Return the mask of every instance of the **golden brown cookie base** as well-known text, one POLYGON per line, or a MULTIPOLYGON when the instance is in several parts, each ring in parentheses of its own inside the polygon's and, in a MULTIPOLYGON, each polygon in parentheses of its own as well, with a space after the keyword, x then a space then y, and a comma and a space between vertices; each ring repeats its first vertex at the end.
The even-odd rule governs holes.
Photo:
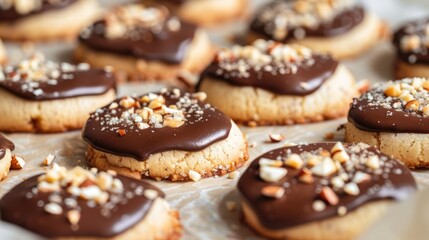
POLYGON ((31 101, 21 98, 0 88, 0 95, 2 100, 0 104, 0 131, 9 132, 32 132, 45 133, 62 132, 82 128, 89 116, 89 113, 94 111, 98 108, 107 104, 116 98, 115 90, 112 89, 105 93, 100 95, 90 96, 85 96, 62 99, 43 101, 31 101))
POLYGON ((370 132, 361 130, 357 128, 351 123, 347 123, 345 126, 345 138, 346 142, 363 142, 376 147, 384 154, 391 155, 404 163, 408 167, 412 169, 417 168, 429 168, 429 134, 407 133, 370 132))
POLYGON ((353 77, 344 65, 339 65, 335 73, 315 92, 309 95, 303 96, 288 96, 275 94, 259 88, 236 86, 227 83, 223 81, 207 78, 201 83, 199 90, 207 93, 207 102, 215 106, 233 119, 234 121, 252 126, 263 125, 288 125, 302 123, 317 122, 340 117, 345 116, 348 110, 353 97, 358 96, 358 89, 355 85, 353 77))
POLYGON ((189 171, 192 170, 198 173, 203 177, 220 176, 230 172, 234 171, 243 165, 248 159, 247 141, 237 126, 233 123, 230 133, 227 139, 217 142, 202 150, 197 152, 175 151, 168 151, 151 155, 146 161, 138 161, 130 157, 123 157, 104 152, 97 150, 90 146, 88 148, 86 157, 88 164, 102 170, 114 170, 121 174, 135 179, 150 178, 158 180, 184 181, 190 180, 189 171))
POLYGON ((63 9, 48 11, 44 13, 26 17, 14 22, 4 22, 0 23, 0 38, 5 40, 20 41, 45 41, 68 40, 74 40, 81 30, 97 18, 100 12, 97 1, 95 0, 80 0, 63 9))
MULTIPOLYGON (((86 62, 95 67, 101 67, 110 66, 114 67, 118 79, 121 81, 122 79, 130 81, 162 81, 179 86, 183 86, 183 81, 177 78, 182 75, 192 74, 190 75, 198 74, 211 62, 214 52, 214 48, 210 42, 207 34, 202 30, 198 30, 191 45, 190 45, 188 50, 182 63, 178 65, 167 64, 157 61, 147 61, 142 59, 138 59, 130 56, 125 56, 113 53, 98 51, 87 47, 80 43, 74 54, 75 60, 79 62, 86 62)), ((193 80, 186 84, 191 86, 197 83, 193 80)))
POLYGON ((1 159, 0 160, 0 181, 4 180, 8 175, 10 169, 12 157, 11 151, 8 149, 6 149, 5 154, 5 156, 1 159))
POLYGON ((395 78, 398 79, 409 78, 418 77, 429 78, 429 65, 421 64, 411 64, 404 62, 400 60, 397 60, 395 64, 395 78))
POLYGON ((350 212, 343 216, 337 216, 324 220, 312 222, 294 227, 276 230, 272 230, 265 227, 261 224, 255 213, 245 201, 242 202, 244 222, 262 236, 273 239, 315 239, 319 240, 348 239, 353 239, 355 238, 369 227, 386 212, 391 203, 390 201, 385 200, 368 203, 351 212, 350 212))
MULTIPOLYGON (((376 16, 370 13, 367 13, 363 21, 351 30, 344 34, 338 36, 326 38, 316 37, 309 37, 299 40, 292 40, 288 43, 294 43, 299 44, 317 51, 330 53, 330 54, 339 59, 353 58, 363 54, 371 48, 381 40, 386 38, 389 34, 388 26, 376 16)), ((252 42, 260 38, 265 38, 261 35, 253 32, 248 33, 248 42, 252 42)))

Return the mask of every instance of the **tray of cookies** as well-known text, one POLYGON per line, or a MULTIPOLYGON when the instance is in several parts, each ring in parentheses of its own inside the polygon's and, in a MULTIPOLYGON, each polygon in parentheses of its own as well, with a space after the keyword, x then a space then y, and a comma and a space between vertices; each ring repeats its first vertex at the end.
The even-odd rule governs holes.
POLYGON ((406 236, 423 240, 427 230, 415 227, 427 222, 425 218, 429 181, 426 139, 429 111, 428 28, 426 1, 283 0, 273 1, 251 0, 167 0, 158 1, 95 0, 0 0, 0 131, 0 231, 1 239, 363 239, 402 239, 406 236))

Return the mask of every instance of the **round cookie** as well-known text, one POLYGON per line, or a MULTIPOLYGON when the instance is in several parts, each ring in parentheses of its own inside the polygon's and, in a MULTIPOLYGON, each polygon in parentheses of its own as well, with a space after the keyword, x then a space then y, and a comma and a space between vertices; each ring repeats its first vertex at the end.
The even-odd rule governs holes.
POLYGON ((396 52, 396 59, 394 68, 395 76, 398 79, 410 77, 422 77, 429 78, 429 18, 410 22, 405 24, 396 31, 393 38, 393 42, 396 52))
POLYGON ((4 180, 8 175, 11 165, 12 158, 12 154, 11 151, 15 150, 15 145, 1 134, 0 135, 0 181, 4 180))
POLYGON ((2 221, 14 224, 44 237, 58 239, 141 239, 142 235, 146 239, 180 239, 181 229, 178 212, 171 209, 164 197, 164 193, 153 185, 143 181, 139 181, 121 176, 116 176, 115 172, 97 172, 96 169, 89 171, 79 167, 68 170, 55 164, 45 174, 34 176, 17 185, 0 200, 0 217, 2 221))
POLYGON ((104 66, 109 65, 114 67, 119 76, 128 80, 163 80, 178 85, 192 85, 196 83, 179 76, 198 74, 205 68, 212 58, 213 54, 212 46, 208 37, 204 30, 198 28, 194 25, 182 21, 176 17, 170 15, 168 10, 164 7, 158 6, 151 7, 140 4, 129 4, 116 7, 106 14, 104 19, 95 23, 81 33, 79 44, 75 52, 75 58, 79 61, 87 62, 94 66, 104 66))
POLYGON ((46 60, 40 55, 36 55, 22 61, 17 66, 10 66, 0 67, 0 95, 2 99, 0 103, 0 126, 0 131, 13 132, 59 132, 82 128, 91 112, 116 98, 115 79, 109 69, 91 69, 87 63, 73 65, 65 63, 57 63, 46 60))
POLYGON ((96 0, 61 0, 57 1, 39 0, 24 1, 16 0, 0 1, 0 38, 9 40, 28 41, 60 40, 67 39, 72 40, 78 35, 80 31, 98 17, 100 10, 96 0))
POLYGON ((197 25, 206 26, 213 26, 233 21, 242 18, 247 14, 249 1, 247 0, 163 0, 162 3, 164 4, 183 20, 189 22, 193 23, 197 25))
POLYGON ((138 179, 145 177, 161 180, 168 179, 173 181, 192 180, 197 181, 202 177, 223 175, 238 168, 248 159, 247 144, 246 140, 238 127, 224 114, 208 104, 201 102, 204 97, 204 93, 182 93, 177 89, 169 90, 165 89, 159 93, 151 93, 138 97, 124 97, 115 101, 92 114, 85 126, 83 133, 84 140, 90 144, 87 153, 87 160, 89 164, 103 170, 112 169, 121 174, 138 179))
POLYGON ((278 41, 299 44, 323 52, 327 52, 339 59, 354 57, 362 54, 373 46, 381 39, 385 37, 387 30, 385 24, 375 15, 367 11, 362 7, 349 0, 338 0, 308 1, 296 0, 292 1, 286 0, 280 0, 269 4, 262 8, 256 15, 250 26, 248 37, 248 41, 251 42, 260 38, 270 39, 278 41))
POLYGON ((363 142, 377 147, 384 153, 395 157, 403 162, 410 168, 425 168, 429 167, 429 156, 427 153, 429 149, 427 142, 429 139, 429 80, 421 78, 408 78, 406 79, 380 84, 371 89, 360 97, 354 100, 352 105, 348 114, 348 122, 345 126, 346 134, 345 138, 347 142, 363 142))
POLYGON ((404 199, 416 191, 416 184, 410 172, 404 165, 388 156, 380 153, 377 149, 362 143, 350 145, 345 145, 339 143, 320 143, 300 145, 276 149, 264 154, 256 159, 241 177, 238 183, 238 189, 241 194, 244 218, 244 222, 261 235, 268 238, 283 239, 354 239, 382 216, 388 209, 391 203, 404 199))
POLYGON ((208 93, 207 101, 231 117, 234 121, 251 125, 291 124, 321 121, 340 117, 346 114, 353 97, 358 95, 358 89, 355 85, 353 76, 345 66, 339 63, 328 55, 319 53, 298 45, 287 45, 272 41, 258 40, 253 45, 244 47, 236 46, 231 49, 225 49, 218 52, 214 60, 203 73, 196 89, 208 93))

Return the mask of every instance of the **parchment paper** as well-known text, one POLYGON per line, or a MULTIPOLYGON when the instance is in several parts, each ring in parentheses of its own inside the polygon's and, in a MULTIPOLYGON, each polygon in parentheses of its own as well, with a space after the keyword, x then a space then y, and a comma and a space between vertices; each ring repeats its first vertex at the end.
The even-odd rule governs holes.
MULTIPOLYGON (((240 210, 231 211, 227 209, 225 203, 232 200, 238 204, 239 197, 235 189, 237 179, 230 179, 223 177, 204 179, 198 182, 175 183, 150 181, 166 192, 168 201, 172 206, 180 211, 182 223, 185 230, 183 239, 259 239, 256 235, 240 222, 240 210)), ((27 178, 43 171, 41 163, 48 154, 55 154, 55 162, 68 167, 79 165, 85 167, 84 157, 86 145, 81 139, 80 131, 57 134, 6 134, 16 145, 15 153, 23 157, 27 163, 25 169, 17 171, 12 170, 8 178, 0 184, 0 197, 15 185, 27 178)), ((289 143, 318 142, 323 140, 326 133, 335 133, 333 141, 341 141, 345 135, 342 131, 336 132, 337 127, 346 122, 344 118, 322 123, 301 125, 286 127, 264 127, 254 128, 240 127, 246 134, 250 144, 255 146, 250 149, 250 160, 269 150, 277 148, 289 143), (268 142, 268 133, 283 133, 286 137, 285 142, 273 144, 268 142)), ((429 198, 429 192, 422 190, 418 195, 414 196, 407 201, 399 204, 383 219, 370 230, 362 239, 402 239, 406 237, 410 239, 424 239, 428 231, 424 224, 428 224, 429 220, 425 215, 429 210, 426 203, 429 198), (411 231, 415 235, 408 235, 411 231)), ((389 43, 385 42, 380 44, 364 56, 345 62, 355 75, 357 79, 368 79, 372 82, 391 79, 393 51, 389 43)), ((368 0, 363 3, 381 16, 394 27, 405 20, 423 16, 428 12, 429 2, 422 0, 405 1, 385 0, 374 1, 368 0)), ((75 43, 52 43, 36 45, 36 48, 47 54, 50 58, 58 60, 70 60, 70 54, 75 43)), ((230 44, 227 40, 232 36, 232 32, 243 32, 245 26, 242 22, 227 26, 209 30, 214 41, 222 45, 230 44)), ((4 223, 0 222, 0 239, 32 239, 36 237, 24 231, 4 223)), ((139 94, 163 88, 156 84, 128 84, 119 87, 119 95, 135 93, 139 94)), ((429 170, 413 171, 421 190, 429 186, 429 170)), ((22 56, 18 44, 7 44, 10 58, 15 61, 22 56)), ((264 2, 263 0, 253 0, 253 7, 264 2)), ((111 5, 120 1, 107 1, 100 1, 111 5)), ((238 171, 243 172, 249 164, 238 171)))

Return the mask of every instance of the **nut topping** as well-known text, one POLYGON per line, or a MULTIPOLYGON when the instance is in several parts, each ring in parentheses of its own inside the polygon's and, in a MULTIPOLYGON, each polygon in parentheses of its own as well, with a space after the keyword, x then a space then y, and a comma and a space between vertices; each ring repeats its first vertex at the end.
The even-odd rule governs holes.
POLYGON ((262 194, 267 197, 274 198, 278 198, 276 199, 283 197, 284 193, 285 193, 285 189, 283 187, 277 186, 267 186, 262 189, 262 194))
POLYGON ((11 166, 10 168, 14 170, 20 170, 24 168, 25 164, 25 162, 23 158, 16 155, 13 155, 12 158, 11 162, 11 166))
POLYGON ((339 203, 339 199, 335 192, 329 187, 323 187, 320 194, 321 199, 328 203, 328 204, 333 205, 337 205, 339 203))

